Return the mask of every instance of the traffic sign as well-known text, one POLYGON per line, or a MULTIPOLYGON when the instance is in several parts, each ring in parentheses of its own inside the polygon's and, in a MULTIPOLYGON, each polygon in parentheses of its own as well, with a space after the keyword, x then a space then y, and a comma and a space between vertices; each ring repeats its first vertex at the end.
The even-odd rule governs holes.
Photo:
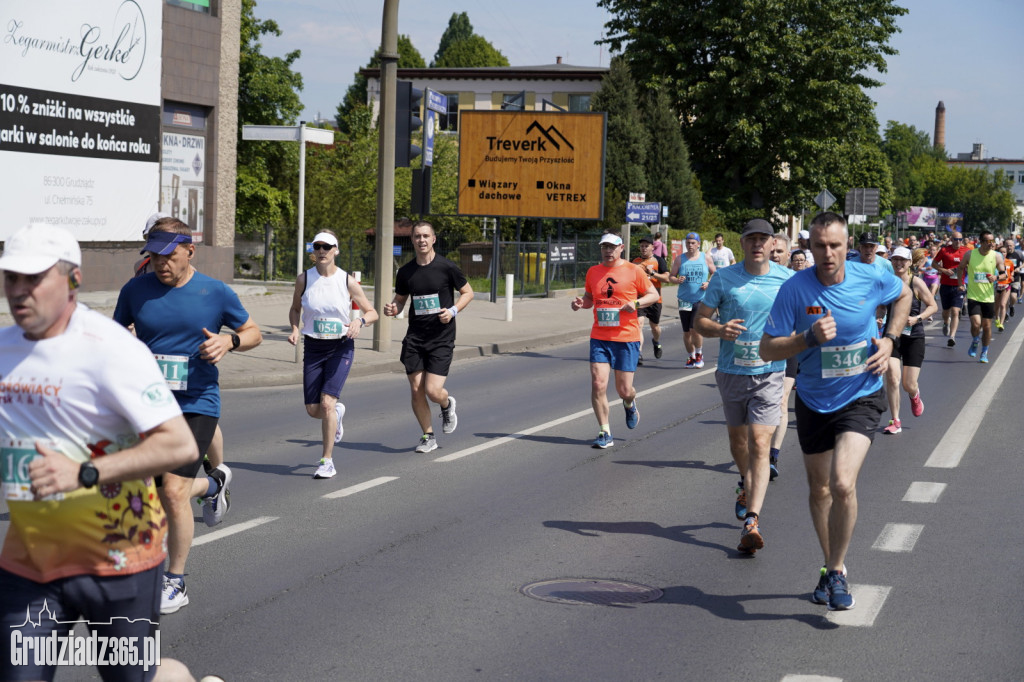
POLYGON ((634 202, 628 202, 626 209, 626 221, 633 223, 656 223, 660 222, 661 212, 661 202, 648 202, 644 203, 634 202))
POLYGON ((442 114, 447 114, 447 96, 430 89, 427 89, 427 109, 442 114))
POLYGON ((879 215, 880 202, 880 190, 876 188, 855 188, 849 190, 845 197, 845 209, 848 214, 855 214, 871 216, 875 216, 879 215))
POLYGON ((822 210, 826 210, 835 203, 836 197, 826 189, 824 189, 814 198, 814 201, 822 210))
POLYGON ((432 166, 433 161, 434 141, 437 112, 433 109, 427 109, 425 116, 424 130, 423 134, 424 140, 423 166, 432 166))

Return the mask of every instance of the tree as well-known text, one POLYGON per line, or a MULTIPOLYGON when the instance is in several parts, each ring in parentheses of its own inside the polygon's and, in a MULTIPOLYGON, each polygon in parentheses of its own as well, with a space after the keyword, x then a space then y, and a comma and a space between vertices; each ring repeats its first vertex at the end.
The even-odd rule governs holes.
POLYGON ((936 150, 931 143, 927 133, 910 126, 891 120, 887 122, 881 147, 892 171, 894 191, 893 207, 897 210, 906 210, 909 206, 923 205, 926 169, 936 164, 940 164, 945 158, 944 150, 936 150))
MULTIPOLYGON (((339 130, 346 135, 352 132, 349 128, 349 115, 360 108, 368 108, 367 78, 358 71, 353 76, 354 83, 349 86, 342 102, 338 105, 336 113, 336 120, 339 130)), ((399 57, 397 64, 398 68, 426 68, 426 63, 407 35, 400 34, 397 42, 399 57)), ((381 50, 379 46, 365 68, 370 69, 379 69, 381 62, 381 50)))
POLYGON ((475 34, 466 38, 452 42, 433 66, 440 68, 469 67, 493 67, 510 66, 507 58, 484 38, 475 34))
POLYGON ((1001 172, 995 174, 984 168, 967 168, 938 163, 926 167, 922 205, 937 207, 940 212, 961 212, 965 215, 963 223, 967 231, 976 232, 984 228, 996 231, 1006 229, 1014 219, 1016 202, 1010 189, 1012 179, 1001 172))
POLYGON ((264 222, 279 225, 287 221, 293 211, 290 183, 282 178, 293 178, 298 150, 289 150, 285 144, 267 142, 241 142, 241 128, 247 124, 291 124, 295 122, 302 108, 298 93, 302 88, 302 77, 290 68, 300 55, 300 50, 292 51, 284 57, 268 57, 262 54, 261 37, 265 35, 281 36, 281 31, 274 21, 257 19, 254 14, 255 0, 243 0, 240 39, 238 115, 238 143, 236 195, 236 228, 241 234, 262 232, 264 222))
POLYGON ((430 66, 435 67, 446 51, 453 43, 470 38, 473 34, 473 28, 466 12, 460 13, 453 13, 450 19, 447 27, 440 40, 439 46, 437 51, 430 66))
POLYGON ((907 12, 890 0, 833 0, 826 5, 802 0, 677 0, 671 3, 642 0, 598 0, 611 14, 606 41, 616 52, 622 49, 640 83, 665 85, 681 117, 684 133, 705 193, 715 203, 796 212, 821 190, 813 167, 821 151, 877 127, 872 103, 862 90, 880 85, 867 71, 886 72, 885 56, 896 54, 887 41, 898 29, 894 20, 907 12))
POLYGON ((689 152, 682 135, 679 118, 672 110, 667 96, 662 89, 648 91, 643 101, 643 121, 651 144, 647 154, 646 171, 650 198, 670 207, 670 223, 678 227, 696 230, 700 228, 703 210, 700 192, 695 184, 689 161, 689 152))
POLYGON ((648 133, 640 123, 639 96, 627 62, 621 57, 612 58, 608 74, 603 77, 600 89, 593 95, 591 103, 592 111, 607 113, 605 176, 605 226, 618 226, 625 213, 625 204, 629 192, 645 192, 648 187, 648 178, 645 170, 647 162, 648 133))

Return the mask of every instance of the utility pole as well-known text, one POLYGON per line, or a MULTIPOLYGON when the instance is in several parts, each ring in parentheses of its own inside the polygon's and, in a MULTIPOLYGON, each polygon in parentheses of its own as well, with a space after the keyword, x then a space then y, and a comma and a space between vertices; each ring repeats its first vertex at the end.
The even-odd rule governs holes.
MULTIPOLYGON (((375 257, 374 304, 377 311, 383 311, 384 305, 392 300, 392 273, 394 230, 395 127, 395 112, 398 51, 398 14, 399 0, 384 0, 382 27, 380 80, 380 98, 378 123, 379 137, 378 162, 377 215, 375 257)), ((391 343, 391 319, 382 314, 373 328, 373 350, 383 352, 389 351, 391 343)))

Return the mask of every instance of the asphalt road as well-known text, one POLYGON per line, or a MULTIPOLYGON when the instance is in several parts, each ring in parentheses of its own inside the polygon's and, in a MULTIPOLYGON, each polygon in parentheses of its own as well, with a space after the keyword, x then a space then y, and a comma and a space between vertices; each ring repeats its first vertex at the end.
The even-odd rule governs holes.
MULTIPOLYGON (((225 391, 223 421, 230 465, 235 470, 231 512, 216 530, 199 524, 187 578, 191 604, 161 621, 163 655, 182 659, 198 675, 216 673, 228 680, 593 680, 813 679, 1023 679, 1024 666, 1016 576, 1022 555, 1015 504, 1024 470, 1019 453, 1019 393, 1024 387, 1021 358, 1011 360, 1024 336, 1015 325, 996 338, 988 367, 968 359, 964 339, 955 351, 930 338, 922 379, 925 415, 915 420, 904 395, 904 433, 877 437, 859 482, 860 517, 847 563, 857 608, 838 615, 808 601, 822 559, 808 516, 802 464, 792 429, 761 518, 767 547, 751 560, 735 552, 741 524, 733 515, 735 482, 711 361, 704 370, 684 370, 679 326, 666 329, 666 356, 638 370, 641 422, 628 432, 617 401, 611 411, 616 447, 602 451, 589 448, 597 430, 590 408, 585 343, 534 353, 458 362, 447 384, 458 400, 458 432, 438 437, 441 448, 425 456, 411 452, 418 436, 404 375, 352 379, 344 390, 346 439, 335 449, 339 476, 327 482, 310 479, 319 455, 319 423, 305 416, 299 387, 225 391), (629 606, 573 605, 536 600, 520 593, 527 583, 566 578, 626 581, 663 590, 657 601, 629 606), (936 461, 955 455, 958 435, 968 444, 958 463, 936 461), (1006 372, 1002 385, 977 387, 985 377, 1006 372), (995 398, 981 417, 962 413, 995 398)), ((84 670, 57 679, 90 679, 84 670)), ((713 361, 717 341, 705 353, 713 361)))

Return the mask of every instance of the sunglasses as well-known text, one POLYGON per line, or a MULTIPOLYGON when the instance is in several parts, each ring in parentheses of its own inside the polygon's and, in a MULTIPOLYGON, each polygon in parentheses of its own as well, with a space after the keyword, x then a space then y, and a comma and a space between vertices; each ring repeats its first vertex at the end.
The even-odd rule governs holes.
POLYGON ((328 251, 333 248, 333 245, 324 243, 313 243, 313 250, 319 250, 328 251))

